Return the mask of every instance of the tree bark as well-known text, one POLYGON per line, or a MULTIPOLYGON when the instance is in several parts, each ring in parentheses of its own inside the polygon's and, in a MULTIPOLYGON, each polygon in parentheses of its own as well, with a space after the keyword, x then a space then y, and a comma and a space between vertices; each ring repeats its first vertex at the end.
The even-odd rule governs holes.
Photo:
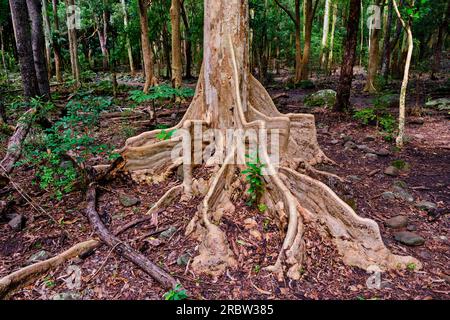
POLYGON ((51 45, 51 35, 50 22, 47 10, 47 0, 42 0, 42 9, 43 25, 45 37, 45 46, 46 60, 48 71, 48 78, 51 79, 52 75, 51 45))
POLYGON ((321 47, 320 58, 319 57, 320 65, 321 69, 322 69, 326 68, 327 64, 327 60, 329 52, 327 51, 329 50, 328 45, 329 30, 330 20, 330 9, 331 5, 330 0, 325 0, 325 7, 323 27, 323 31, 321 47))
POLYGON ((327 63, 326 70, 328 75, 330 75, 333 66, 334 44, 335 37, 335 33, 337 18, 337 9, 338 11, 337 3, 333 3, 333 8, 332 27, 330 39, 329 54, 329 55, 327 59, 327 63))
POLYGON ((182 68, 181 45, 180 17, 180 10, 181 12, 180 4, 180 0, 172 0, 171 3, 170 14, 171 18, 172 36, 171 34, 172 44, 172 83, 174 88, 180 88, 182 84, 182 68))
POLYGON ((31 45, 31 29, 28 23, 29 19, 26 0, 9 0, 16 42, 17 52, 18 55, 25 98, 28 99, 39 95, 39 90, 33 55, 33 51, 31 45))
POLYGON ((144 92, 148 92, 150 87, 157 83, 154 77, 153 68, 153 57, 152 50, 150 45, 148 28, 147 5, 144 0, 138 0, 138 8, 140 21, 141 35, 142 54, 143 54, 145 74, 145 79, 144 92))
POLYGON ((305 0, 305 10, 306 8, 305 15, 306 18, 305 23, 305 40, 303 52, 301 71, 301 80, 307 80, 309 77, 309 64, 311 49, 312 30, 314 17, 317 10, 317 7, 320 1, 321 0, 317 0, 313 6, 313 0, 305 0))
POLYGON ((385 30, 386 30, 384 38, 384 40, 382 58, 381 73, 384 79, 387 80, 389 76, 389 70, 391 54, 391 44, 390 46, 391 38, 391 33, 393 18, 393 3, 392 1, 388 1, 388 13, 386 26, 385 30))
POLYGON ((8 69, 5 57, 5 50, 3 34, 3 27, 0 26, 0 48, 2 59, 3 68, 6 75, 8 75, 8 69))
POLYGON ((52 0, 53 20, 53 31, 55 35, 53 37, 52 42, 54 54, 55 69, 55 73, 56 79, 58 83, 63 83, 62 68, 63 63, 61 51, 59 43, 60 31, 58 12, 58 8, 59 0, 52 0))
MULTIPOLYGON (((71 62, 72 74, 75 81, 75 87, 81 87, 80 68, 78 56, 78 39, 77 35, 76 26, 72 25, 75 12, 72 10, 70 13, 68 9, 66 13, 67 15, 68 34, 69 38, 69 47, 71 62)), ((75 7, 75 0, 66 0, 66 8, 71 7, 73 10, 75 7)))
POLYGON ((443 47, 444 41, 446 37, 448 30, 448 26, 450 14, 450 2, 447 2, 447 7, 445 12, 443 16, 442 22, 439 27, 438 35, 434 49, 434 61, 432 67, 432 71, 431 78, 436 80, 436 74, 440 72, 443 47))
POLYGON ((191 33, 189 21, 186 10, 184 4, 184 0, 181 4, 181 13, 185 31, 185 46, 186 66, 185 75, 187 79, 191 79, 192 77, 192 44, 191 33))
POLYGON ((128 55, 130 70, 131 75, 134 76, 136 73, 133 56, 132 48, 130 38, 128 32, 129 24, 128 17, 128 13, 127 6, 125 0, 121 0, 121 4, 124 17, 124 26, 126 33, 126 47, 128 55))
POLYGON ((361 0, 350 0, 350 11, 347 26, 347 34, 345 44, 345 51, 342 64, 336 102, 333 109, 336 112, 345 112, 350 106, 350 99, 353 76, 353 69, 356 59, 356 51, 358 39, 358 29, 361 12, 361 0))
POLYGON ((42 4, 40 0, 27 0, 27 6, 31 23, 31 33, 32 47, 35 67, 37 80, 38 81, 39 95, 46 99, 50 99, 50 89, 48 73, 47 61, 45 51, 45 46, 46 48, 42 18, 42 4))
MULTIPOLYGON (((381 29, 371 26, 372 30, 370 40, 371 45, 370 45, 368 65, 368 73, 366 83, 364 90, 370 93, 374 93, 378 91, 375 84, 376 77, 378 74, 380 58, 380 49, 379 44, 381 29)), ((378 0, 375 2, 377 6, 381 6, 381 0, 378 0)))
POLYGON ((398 148, 402 148, 404 144, 404 140, 406 117, 406 97, 409 79, 409 74, 414 47, 413 36, 412 32, 411 21, 406 22, 402 17, 397 4, 396 0, 392 0, 397 15, 403 27, 407 33, 407 42, 408 48, 404 71, 404 76, 403 78, 400 96, 399 115, 399 132, 397 137, 396 142, 398 148))

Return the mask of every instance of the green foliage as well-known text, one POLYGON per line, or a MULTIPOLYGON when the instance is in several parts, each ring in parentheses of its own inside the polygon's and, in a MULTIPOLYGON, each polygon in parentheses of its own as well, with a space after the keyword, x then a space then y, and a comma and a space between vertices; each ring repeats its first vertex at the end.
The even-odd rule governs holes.
POLYGON ((174 134, 175 134, 176 130, 166 131, 167 130, 163 130, 155 136, 159 140, 163 141, 171 139, 174 134))
POLYGON ((268 206, 265 204, 259 204, 258 207, 259 212, 263 213, 267 211, 268 210, 268 206))
POLYGON ((414 263, 410 263, 408 264, 407 265, 407 269, 412 272, 416 270, 416 265, 414 263))
POLYGON ((392 162, 392 166, 394 166, 396 168, 400 170, 403 170, 408 169, 409 165, 408 163, 403 160, 397 159, 399 160, 395 160, 392 162))
POLYGON ((176 289, 173 289, 164 294, 163 297, 166 300, 171 301, 176 300, 174 301, 184 300, 188 298, 188 293, 187 295, 186 289, 185 291, 179 283, 175 288, 176 289))
POLYGON ((176 97, 184 99, 194 96, 194 91, 189 88, 181 88, 177 89, 170 86, 165 85, 161 85, 150 88, 149 93, 145 93, 140 90, 134 90, 130 92, 130 100, 134 101, 138 103, 143 103, 153 101, 164 101, 176 97))
POLYGON ((258 156, 252 157, 247 155, 248 161, 246 164, 248 168, 241 173, 246 175, 246 180, 249 184, 249 188, 247 192, 249 195, 249 199, 247 202, 247 206, 252 206, 259 202, 261 197, 264 192, 264 182, 263 175, 262 171, 265 166, 266 165, 262 164, 258 156))
MULTIPOLYGON (((62 199, 63 195, 72 191, 81 178, 77 167, 86 162, 90 157, 102 154, 110 154, 111 149, 106 145, 96 145, 94 138, 90 136, 91 131, 98 122, 100 112, 110 107, 110 100, 102 97, 94 97, 85 92, 79 92, 66 106, 67 114, 54 124, 51 128, 43 130, 41 134, 33 140, 27 142, 24 146, 23 159, 16 164, 16 166, 34 166, 36 170, 36 179, 33 183, 38 183, 40 188, 53 193, 57 199, 62 199)), ((47 103, 40 103, 41 114, 47 114, 54 110, 54 105, 47 103)), ((33 100, 31 104, 39 104, 39 100, 33 100)))

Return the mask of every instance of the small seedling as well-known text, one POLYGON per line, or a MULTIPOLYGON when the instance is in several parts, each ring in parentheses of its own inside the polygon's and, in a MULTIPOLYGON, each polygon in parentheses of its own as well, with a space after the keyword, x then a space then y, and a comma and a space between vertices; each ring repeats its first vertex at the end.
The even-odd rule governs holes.
POLYGON ((185 291, 179 283, 175 288, 169 291, 163 295, 163 298, 168 301, 173 300, 179 301, 180 300, 184 300, 188 298, 188 293, 187 295, 186 289, 185 291))
POLYGON ((246 175, 246 180, 250 186, 247 192, 249 195, 249 199, 247 203, 248 206, 252 206, 259 201, 264 191, 264 183, 262 171, 264 167, 260 160, 257 156, 253 158, 247 155, 246 157, 250 160, 246 163, 248 168, 241 173, 246 175))
POLYGON ((262 213, 266 212, 268 210, 268 206, 265 204, 259 204, 258 207, 259 212, 262 213))
POLYGON ((407 269, 412 272, 415 271, 416 267, 417 266, 413 263, 409 263, 408 265, 407 263, 407 269))
POLYGON ((261 270, 261 266, 259 265, 255 265, 254 270, 254 271, 257 275, 261 270))

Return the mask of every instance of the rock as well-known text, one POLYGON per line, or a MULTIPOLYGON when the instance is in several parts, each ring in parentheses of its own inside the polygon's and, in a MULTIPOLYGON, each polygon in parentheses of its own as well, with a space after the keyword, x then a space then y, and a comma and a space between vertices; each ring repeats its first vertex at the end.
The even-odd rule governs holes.
POLYGON ((394 200, 395 198, 395 194, 392 192, 385 192, 382 194, 382 198, 385 200, 394 200))
POLYGON ((354 175, 350 175, 352 176, 348 176, 348 179, 353 181, 358 182, 362 180, 361 177, 354 175))
POLYGON ((417 202, 416 207, 419 209, 425 211, 431 211, 437 208, 437 205, 431 202, 427 201, 422 201, 418 203, 417 202))
POLYGON ((395 229, 400 229, 405 227, 408 225, 409 221, 408 217, 400 215, 392 218, 385 221, 385 225, 390 228, 395 229))
POLYGON ((250 218, 249 218, 245 220, 244 221, 244 227, 249 230, 249 229, 253 229, 257 227, 258 224, 257 223, 254 219, 250 218))
POLYGON ((34 264, 39 262, 44 261, 50 258, 50 256, 48 252, 44 250, 42 250, 32 255, 27 261, 27 265, 29 265, 34 264))
POLYGON ((378 160, 378 156, 376 154, 372 153, 368 153, 367 152, 366 157, 368 160, 372 160, 373 161, 378 160))
POLYGON ((17 232, 22 230, 25 224, 25 220, 23 216, 18 214, 15 214, 12 218, 8 223, 8 224, 12 229, 13 230, 17 232))
POLYGON ((81 295, 79 293, 73 292, 62 292, 64 293, 59 293, 54 295, 52 298, 52 300, 59 300, 57 301, 66 300, 79 300, 81 299, 81 295))
POLYGON ((335 145, 339 144, 339 140, 332 140, 331 139, 330 144, 335 145))
POLYGON ((425 121, 424 120, 423 118, 413 118, 415 119, 411 119, 409 122, 409 124, 419 125, 423 125, 425 121))
POLYGON ((353 141, 353 137, 349 136, 346 136, 345 135, 341 136, 341 137, 344 142, 344 143, 349 141, 353 141))
POLYGON ((386 175, 391 176, 398 176, 400 174, 400 170, 396 168, 393 166, 389 166, 384 172, 386 175))
POLYGON ((329 107, 333 106, 336 100, 337 93, 333 90, 322 90, 306 97, 304 101, 305 105, 309 107, 329 107))
POLYGON ((422 250, 418 252, 418 256, 423 259, 426 260, 431 260, 433 258, 432 254, 425 250, 422 250))
POLYGON ((371 135, 369 135, 365 137, 363 141, 366 142, 372 142, 376 140, 376 137, 371 135))
POLYGON ((159 238, 162 239, 168 239, 172 237, 177 231, 177 228, 173 226, 168 229, 160 234, 159 238))
POLYGON ((431 108, 437 109, 441 111, 448 110, 450 110, 450 99, 446 98, 440 98, 442 99, 438 99, 432 100, 430 101, 425 104, 426 107, 431 108))
POLYGON ((367 146, 368 145, 358 145, 357 148, 361 151, 365 152, 366 153, 375 153, 375 151, 367 146))
POLYGON ((414 197, 406 190, 398 186, 394 186, 393 188, 395 196, 399 199, 409 202, 414 202, 414 197))
POLYGON ((251 230, 250 231, 250 235, 255 239, 258 241, 261 241, 263 237, 262 238, 262 234, 258 231, 259 230, 253 229, 251 230))
POLYGON ((132 207, 139 204, 140 203, 140 199, 137 198, 132 196, 122 195, 119 198, 120 203, 125 207, 128 208, 128 207, 132 207))
POLYGON ((191 258, 192 257, 188 254, 183 254, 179 256, 177 260, 177 265, 182 266, 186 266, 189 262, 189 261, 191 258))
POLYGON ((425 239, 418 235, 412 232, 405 231, 403 232, 399 232, 394 234, 394 236, 395 240, 405 245, 410 246, 420 246, 424 244, 425 243, 425 239))
POLYGON ((375 154, 381 157, 386 157, 390 155, 391 154, 389 150, 385 149, 381 149, 377 151, 376 150, 375 154))
POLYGON ((357 145, 352 141, 348 141, 344 144, 344 148, 347 149, 356 149, 357 147, 357 145))

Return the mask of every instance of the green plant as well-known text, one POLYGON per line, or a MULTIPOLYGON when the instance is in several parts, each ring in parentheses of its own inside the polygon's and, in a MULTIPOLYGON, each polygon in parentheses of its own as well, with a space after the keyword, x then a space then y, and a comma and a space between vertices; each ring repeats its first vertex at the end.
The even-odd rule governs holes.
POLYGON ((377 120, 377 116, 374 109, 370 108, 366 108, 355 112, 353 117, 363 123, 364 125, 368 125, 372 122, 376 121, 377 120))
POLYGON ((267 219, 264 219, 263 224, 263 229, 266 233, 269 229, 269 228, 271 220, 269 218, 265 218, 267 219))
POLYGON ((408 163, 403 160, 397 159, 399 160, 395 160, 392 162, 392 166, 394 166, 396 168, 400 170, 403 170, 408 169, 409 165, 408 163))
POLYGON ((163 295, 163 298, 166 300, 174 300, 178 301, 180 300, 184 300, 188 298, 188 293, 187 295, 186 289, 185 291, 179 283, 175 288, 169 291, 163 295))
POLYGON ((175 134, 176 130, 166 131, 167 130, 163 130, 155 136, 159 140, 163 141, 171 139, 174 134, 175 134))
POLYGON ((407 265, 407 269, 412 272, 416 270, 416 265, 414 263, 410 263, 408 264, 407 265))
POLYGON ((254 271, 257 275, 261 270, 261 266, 259 265, 255 265, 254 267, 254 271))
POLYGON ((265 204, 259 204, 258 206, 258 210, 262 213, 266 212, 268 210, 268 206, 265 204))
POLYGON ((241 172, 246 176, 246 180, 249 184, 249 188, 247 192, 249 195, 249 199, 247 203, 248 206, 252 206, 259 201, 264 191, 264 181, 262 171, 265 166, 266 165, 262 164, 258 156, 253 157, 246 155, 247 159, 250 159, 246 163, 247 169, 241 172))

